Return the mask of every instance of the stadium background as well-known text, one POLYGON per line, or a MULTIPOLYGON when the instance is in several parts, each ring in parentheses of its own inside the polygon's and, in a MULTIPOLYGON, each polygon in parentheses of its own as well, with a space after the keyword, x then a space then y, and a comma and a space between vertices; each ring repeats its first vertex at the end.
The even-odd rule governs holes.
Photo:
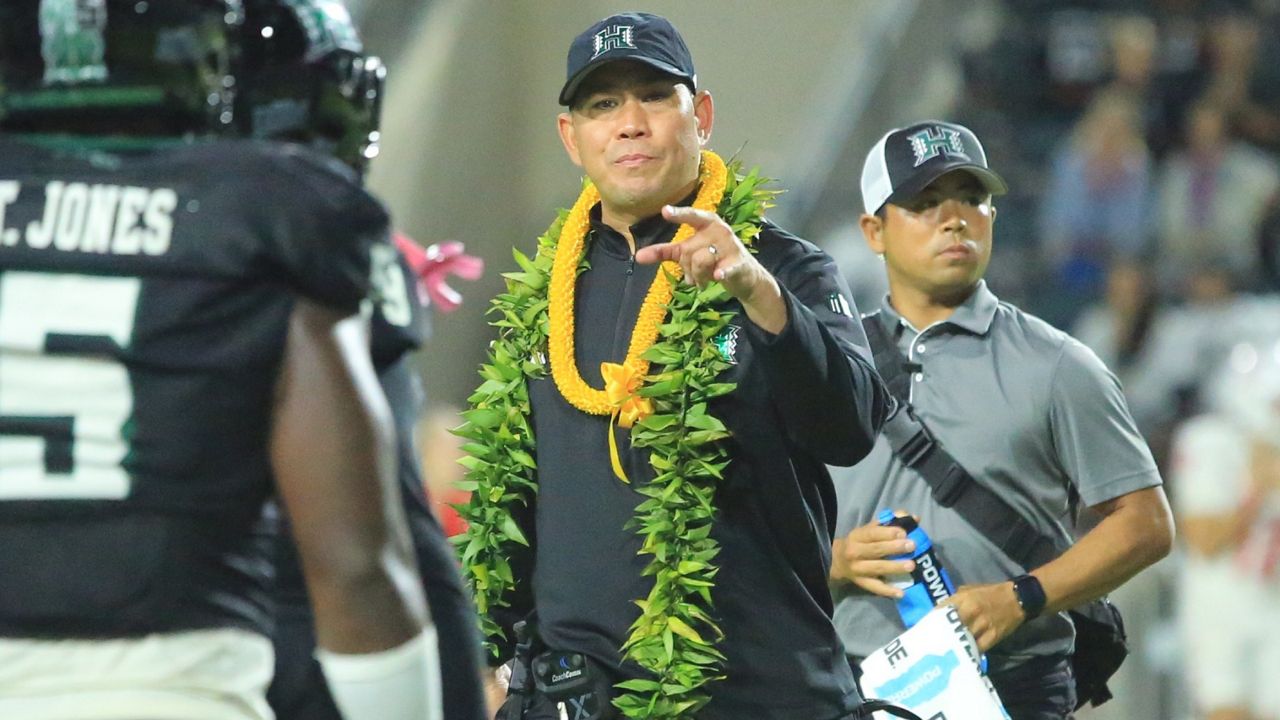
MULTIPOLYGON (((760 167, 786 191, 772 217, 837 256, 865 310, 884 292, 879 261, 866 251, 856 226, 862 156, 885 129, 929 116, 961 121, 975 130, 1013 191, 1000 201, 989 283, 999 295, 1071 332, 1095 348, 1124 381, 1135 415, 1167 472, 1170 437, 1182 420, 1202 408, 1206 382, 1240 342, 1267 339, 1280 313, 1273 296, 1276 237, 1280 237, 1280 171, 1280 1, 1122 0, 1083 2, 1036 0, 810 0, 796 3, 750 0, 612 2, 587 0, 358 0, 351 2, 371 48, 391 66, 382 156, 374 165, 370 184, 391 207, 399 227, 425 244, 455 238, 489 263, 484 281, 462 286, 467 302, 460 311, 438 320, 422 366, 437 406, 464 402, 491 334, 482 317, 487 300, 498 290, 513 245, 529 252, 556 208, 572 201, 580 176, 565 157, 553 129, 567 43, 577 31, 613 11, 638 8, 670 16, 693 49, 700 85, 715 95, 717 119, 712 146, 760 167)), ((1118 592, 1135 646, 1116 688, 1119 700, 1085 718, 1189 719, 1181 656, 1187 653, 1176 622, 1178 552, 1118 592)))

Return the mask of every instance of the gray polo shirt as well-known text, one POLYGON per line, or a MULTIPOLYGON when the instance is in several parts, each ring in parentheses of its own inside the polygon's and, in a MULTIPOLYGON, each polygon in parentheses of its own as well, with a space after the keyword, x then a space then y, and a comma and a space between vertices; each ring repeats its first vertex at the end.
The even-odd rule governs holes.
MULTIPOLYGON (((998 298, 982 283, 949 319, 917 331, 885 301, 876 317, 897 341, 903 354, 923 368, 912 376, 911 403, 945 449, 981 483, 992 489, 1038 528, 1064 540, 1071 538, 1069 487, 1074 486, 1086 506, 1162 483, 1152 456, 1129 414, 1118 380, 1089 349, 1071 337, 998 298)), ((852 468, 832 468, 838 499, 837 537, 872 520, 879 508, 903 509, 919 516, 943 564, 957 585, 999 582, 1026 572, 951 510, 935 503, 923 478, 897 461, 882 435, 870 455, 852 468)), ((835 622, 849 653, 862 658, 904 630, 893 600, 871 595, 846 582, 834 588, 835 622)), ((1020 628, 990 653, 992 670, 999 671, 1040 655, 1067 655, 1071 649, 1074 631, 1066 614, 1044 616, 1020 628)))

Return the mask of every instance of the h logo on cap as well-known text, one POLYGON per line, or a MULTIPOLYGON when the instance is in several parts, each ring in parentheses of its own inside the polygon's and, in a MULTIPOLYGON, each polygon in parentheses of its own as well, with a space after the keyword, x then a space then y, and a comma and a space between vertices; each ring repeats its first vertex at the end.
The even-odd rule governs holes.
POLYGON ((594 50, 593 59, 608 51, 616 49, 636 49, 632 39, 633 26, 613 25, 597 33, 594 37, 594 50))
POLYGON ((936 126, 934 128, 922 130, 912 135, 908 138, 916 158, 914 166, 918 167, 928 160, 941 154, 958 157, 967 160, 971 159, 966 152, 959 132, 952 129, 936 126))

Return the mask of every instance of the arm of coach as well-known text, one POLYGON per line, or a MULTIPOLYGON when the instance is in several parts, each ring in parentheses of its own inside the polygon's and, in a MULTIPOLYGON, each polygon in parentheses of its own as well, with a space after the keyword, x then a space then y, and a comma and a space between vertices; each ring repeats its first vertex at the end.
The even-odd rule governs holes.
POLYGON ((769 242, 767 227, 760 244, 760 260, 777 277, 787 309, 787 325, 774 335, 754 324, 748 324, 747 334, 769 378, 773 399, 791 441, 827 465, 850 466, 869 454, 891 405, 888 393, 875 370, 868 344, 848 289, 833 260, 815 246, 781 232, 786 242, 769 242))
POLYGON ((697 232, 682 244, 655 244, 637 251, 636 260, 643 264, 669 260, 682 264, 685 281, 701 285, 716 279, 742 304, 746 316, 745 333, 764 369, 773 401, 791 442, 824 464, 846 466, 856 463, 869 453, 891 406, 888 393, 875 370, 869 345, 847 286, 831 257, 816 246, 766 222, 755 240, 755 253, 749 252, 725 221, 712 214, 690 208, 669 206, 662 212, 669 221, 693 225, 697 232))

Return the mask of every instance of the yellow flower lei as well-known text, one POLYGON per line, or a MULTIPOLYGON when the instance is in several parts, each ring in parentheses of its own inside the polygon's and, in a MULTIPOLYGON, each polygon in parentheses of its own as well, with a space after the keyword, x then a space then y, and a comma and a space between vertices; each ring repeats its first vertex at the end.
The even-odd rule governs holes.
MULTIPOLYGON (((591 387, 581 376, 575 357, 575 294, 577 271, 585 250, 585 240, 590 224, 589 210, 601 199, 595 184, 587 183, 566 219, 554 257, 549 286, 549 327, 548 350, 552 376, 563 397, 576 408, 590 414, 611 416, 608 438, 611 463, 614 474, 624 482, 628 481, 619 459, 613 424, 628 428, 653 413, 652 402, 638 393, 649 368, 649 361, 641 357, 654 345, 673 293, 673 282, 680 280, 683 271, 678 263, 667 261, 654 279, 638 314, 626 357, 622 363, 601 363, 605 387, 602 391, 591 387)), ((723 160, 713 152, 705 150, 701 154, 700 189, 694 203, 694 208, 714 213, 722 200, 727 182, 727 169, 723 160)), ((695 234, 692 226, 682 224, 671 242, 679 244, 695 234)))
MULTIPOLYGON (((650 363, 641 356, 654 344, 672 296, 672 282, 680 279, 682 271, 678 263, 667 261, 654 279, 638 314, 624 363, 602 363, 602 374, 606 380, 606 389, 598 390, 588 385, 579 372, 575 357, 575 290, 578 267, 585 251, 585 240, 590 224, 589 211, 601 198, 594 184, 587 184, 566 219, 555 254, 549 289, 549 330, 548 347, 552 376, 563 397, 581 411, 596 415, 616 415, 622 427, 628 427, 652 412, 648 400, 635 395, 650 363)), ((727 166, 715 152, 704 150, 701 158, 700 189, 694 203, 695 208, 714 214, 723 196, 727 180, 727 166)), ((671 242, 679 244, 693 235, 694 227, 682 224, 671 242)))

